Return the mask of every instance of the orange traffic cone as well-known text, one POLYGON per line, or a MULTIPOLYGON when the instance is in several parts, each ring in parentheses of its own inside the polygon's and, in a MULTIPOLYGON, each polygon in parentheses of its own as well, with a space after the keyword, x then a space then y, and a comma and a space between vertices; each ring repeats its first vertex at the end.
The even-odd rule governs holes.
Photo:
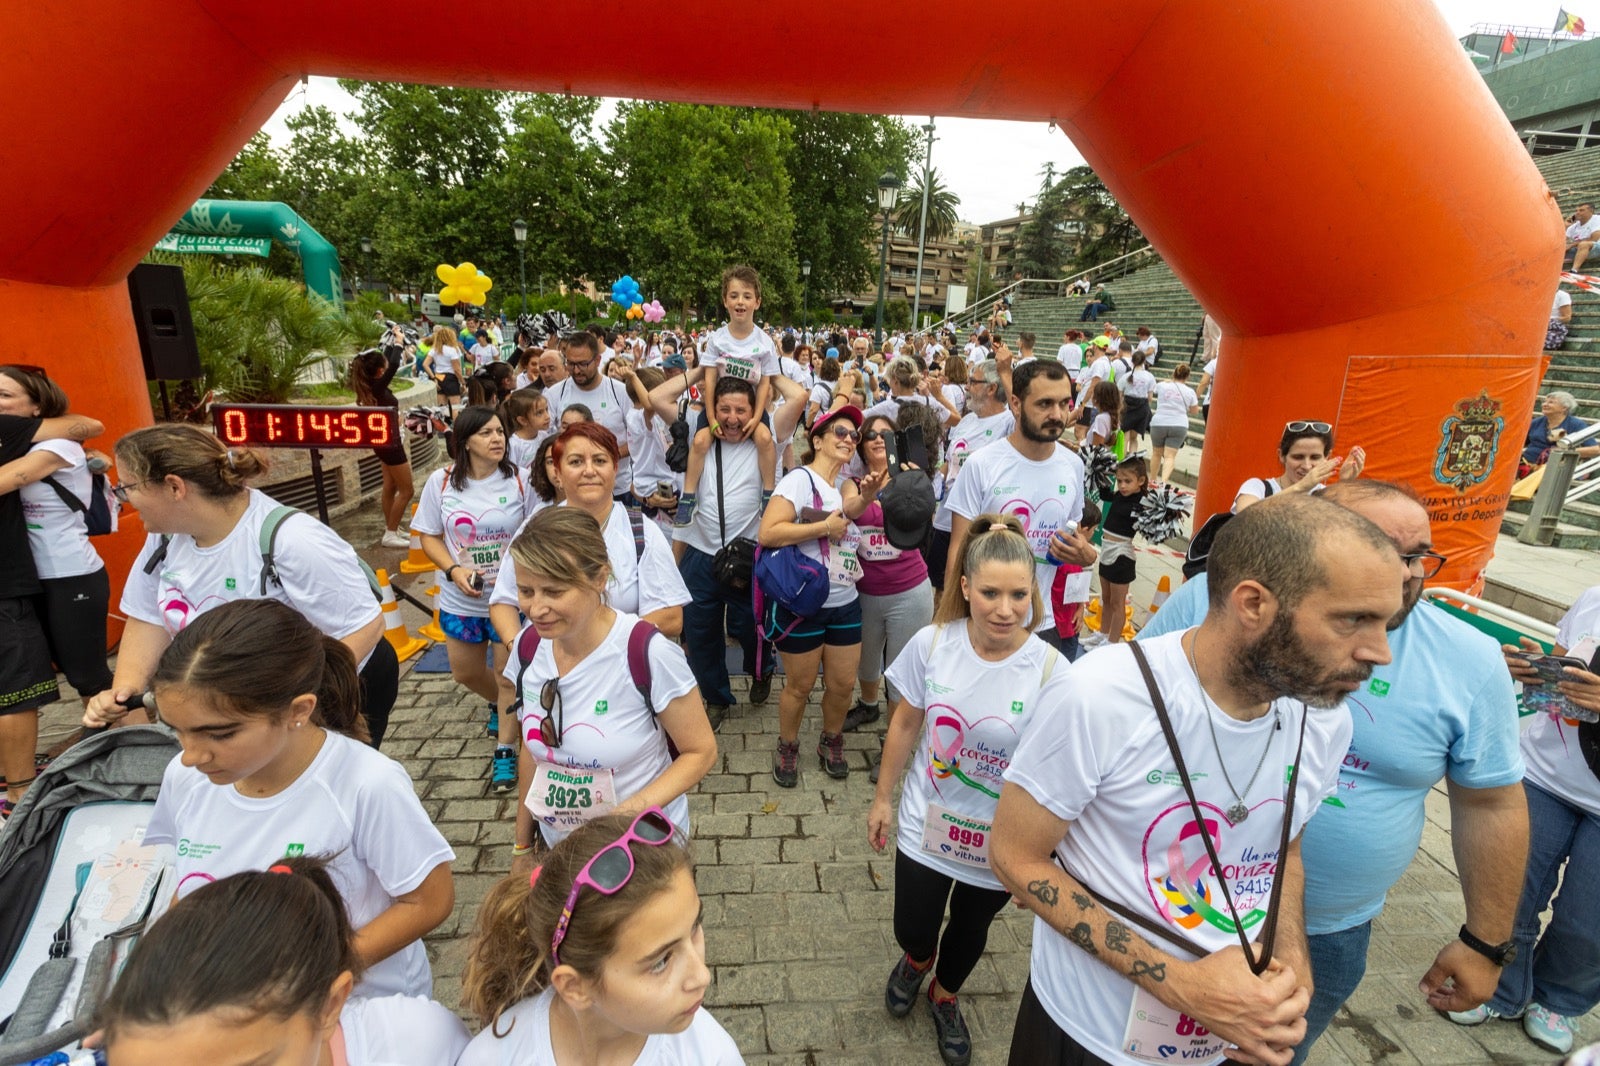
POLYGON ((439 571, 435 570, 434 575, 434 583, 427 593, 431 598, 433 613, 431 620, 418 629, 418 634, 437 643, 446 641, 446 635, 440 624, 439 611, 439 597, 443 576, 439 571))
MULTIPOLYGON (((435 569, 435 564, 428 558, 423 550, 418 533, 414 529, 410 533, 409 551, 407 557, 400 565, 400 572, 407 574, 424 573, 435 569)), ((414 520, 417 504, 412 505, 411 519, 414 520)))
POLYGON ((1171 584, 1170 575, 1163 575, 1159 580, 1158 585, 1149 610, 1152 616, 1169 600, 1171 592, 1171 584))
POLYGON ((428 641, 411 636, 406 629, 393 593, 389 577, 385 570, 379 568, 375 572, 378 579, 381 593, 381 608, 385 625, 385 637, 393 647, 399 660, 403 661, 428 647, 428 641))

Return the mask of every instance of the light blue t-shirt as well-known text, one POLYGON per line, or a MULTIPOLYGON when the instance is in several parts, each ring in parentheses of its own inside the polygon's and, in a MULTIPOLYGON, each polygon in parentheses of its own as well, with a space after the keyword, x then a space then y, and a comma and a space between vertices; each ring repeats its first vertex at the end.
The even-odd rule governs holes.
MULTIPOLYGON (((1389 889, 1407 869, 1420 844, 1427 792, 1443 778, 1466 788, 1494 788, 1518 783, 1523 777, 1514 689, 1495 640, 1426 602, 1418 604, 1399 629, 1389 634, 1392 662, 1376 668, 1366 686, 1346 699, 1353 722, 1352 744, 1343 762, 1337 791, 1307 825, 1302 838, 1307 934, 1316 935, 1347 930, 1378 915, 1389 889)), ((1207 610, 1207 580, 1202 573, 1181 586, 1138 635, 1141 640, 1200 624, 1207 610)))

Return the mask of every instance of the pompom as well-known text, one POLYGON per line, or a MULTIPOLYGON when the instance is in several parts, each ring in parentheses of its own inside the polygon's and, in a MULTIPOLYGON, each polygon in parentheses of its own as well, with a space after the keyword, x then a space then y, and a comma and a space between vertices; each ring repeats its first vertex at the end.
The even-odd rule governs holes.
POLYGON ((541 348, 545 347, 550 331, 544 316, 540 314, 525 314, 519 315, 516 321, 517 333, 522 335, 532 346, 541 348))
POLYGON ((1134 526, 1137 533, 1151 544, 1160 544, 1181 533, 1184 522, 1193 511, 1193 496, 1166 482, 1150 490, 1145 496, 1134 516, 1134 526))
POLYGON ((1090 445, 1081 449, 1080 456, 1084 464, 1086 491, 1094 494, 1103 500, 1108 498, 1114 493, 1117 458, 1110 449, 1100 446, 1090 445))
POLYGON ((405 428, 411 435, 424 439, 447 432, 451 426, 450 410, 446 407, 435 407, 417 406, 406 411, 404 418, 405 428))
POLYGON ((542 316, 547 330, 547 337, 559 339, 565 338, 572 330, 572 323, 568 316, 560 311, 553 310, 544 312, 542 316))

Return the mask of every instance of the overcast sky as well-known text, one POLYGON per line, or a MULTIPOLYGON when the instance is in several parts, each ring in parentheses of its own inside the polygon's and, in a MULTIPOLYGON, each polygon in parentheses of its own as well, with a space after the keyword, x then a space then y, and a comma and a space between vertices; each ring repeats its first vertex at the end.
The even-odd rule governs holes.
MULTIPOLYGON (((961 218, 979 224, 1014 215, 1016 204, 1036 196, 1046 162, 1053 162, 1058 173, 1084 160, 1065 135, 1042 124, 953 118, 937 119, 932 163, 946 184, 960 199, 961 218)), ((1592 10, 1584 10, 1590 0, 1435 0, 1457 37, 1479 22, 1539 26, 1554 25, 1557 8, 1568 2, 1576 14, 1589 16, 1600 27, 1600 3, 1592 10)), ((308 85, 295 90, 265 127, 275 141, 281 144, 286 135, 283 119, 309 105, 322 104, 341 114, 354 110, 354 101, 330 78, 311 78, 308 85)), ((929 116, 905 116, 913 126, 925 125, 929 116)), ((601 110, 604 120, 611 106, 601 110)))

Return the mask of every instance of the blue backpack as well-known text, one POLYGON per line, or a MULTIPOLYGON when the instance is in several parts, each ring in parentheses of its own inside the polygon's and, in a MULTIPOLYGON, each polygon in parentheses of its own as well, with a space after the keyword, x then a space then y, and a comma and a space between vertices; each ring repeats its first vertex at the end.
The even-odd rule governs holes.
MULTIPOLYGON (((768 635, 758 646, 758 661, 761 646, 768 640, 775 641, 783 638, 802 620, 816 614, 826 602, 830 588, 827 565, 828 543, 827 538, 819 538, 824 558, 821 562, 804 554, 796 544, 773 549, 756 548, 753 569, 753 606, 758 619, 764 619, 768 601, 782 606, 797 617, 783 631, 768 635)), ((813 478, 813 506, 820 509, 823 503, 813 478)), ((760 676, 759 660, 756 673, 760 676)))

